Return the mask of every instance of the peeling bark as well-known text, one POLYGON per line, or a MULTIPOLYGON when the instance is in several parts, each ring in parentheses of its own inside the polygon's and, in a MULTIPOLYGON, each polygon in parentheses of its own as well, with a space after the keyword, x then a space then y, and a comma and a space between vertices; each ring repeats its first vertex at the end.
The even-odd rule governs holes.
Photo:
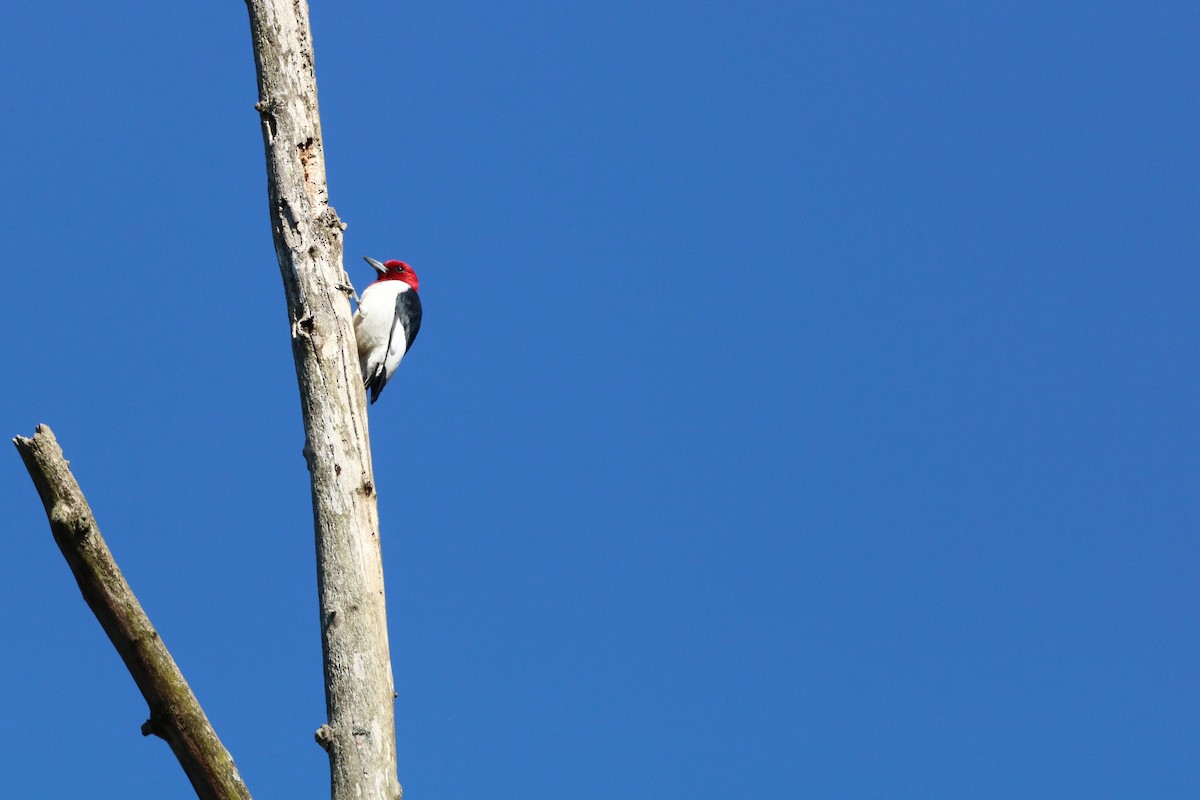
POLYGON ((328 720, 317 735, 330 757, 333 800, 398 800, 402 793, 396 777, 395 721, 378 520, 364 397, 342 263, 342 225, 328 199, 307 2, 303 0, 247 0, 259 90, 258 104, 266 155, 270 220, 287 302, 306 439, 304 451, 311 477, 318 564, 318 582, 328 720))

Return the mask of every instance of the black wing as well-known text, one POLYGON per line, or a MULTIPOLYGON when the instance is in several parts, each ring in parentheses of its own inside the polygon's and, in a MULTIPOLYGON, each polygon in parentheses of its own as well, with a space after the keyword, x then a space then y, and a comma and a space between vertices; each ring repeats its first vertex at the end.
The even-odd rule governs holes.
MULTIPOLYGON (((401 292, 397 297, 396 314, 385 352, 390 352, 392 347, 392 339, 397 333, 397 327, 402 330, 406 344, 405 355, 414 342, 420 327, 422 315, 421 301, 415 290, 401 292)), ((386 359, 377 366, 375 373, 365 378, 364 383, 370 394, 370 400, 372 404, 376 401, 390 377, 385 371, 386 359)))
POLYGON ((411 349, 419 331, 422 319, 422 306, 417 291, 410 289, 399 294, 397 298, 397 320, 402 326, 405 334, 406 352, 411 349))

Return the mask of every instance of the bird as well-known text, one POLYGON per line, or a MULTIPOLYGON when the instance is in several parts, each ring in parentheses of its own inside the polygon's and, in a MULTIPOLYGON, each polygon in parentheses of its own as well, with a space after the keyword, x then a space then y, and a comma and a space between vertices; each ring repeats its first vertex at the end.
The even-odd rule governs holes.
POLYGON ((418 292, 419 280, 412 268, 404 261, 390 260, 382 263, 364 255, 364 260, 379 273, 375 281, 366 288, 359 299, 353 322, 364 386, 370 393, 370 403, 374 404, 417 337, 422 318, 422 307, 418 292))

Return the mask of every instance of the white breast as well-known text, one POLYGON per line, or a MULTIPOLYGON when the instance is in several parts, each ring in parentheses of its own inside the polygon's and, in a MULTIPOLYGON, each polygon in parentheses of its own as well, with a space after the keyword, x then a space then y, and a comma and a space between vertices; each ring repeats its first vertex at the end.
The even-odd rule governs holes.
POLYGON ((386 375, 390 377, 404 356, 406 348, 404 329, 396 323, 397 297, 411 288, 405 282, 396 280, 374 282, 363 292, 353 321, 362 372, 366 381, 382 364, 386 375))

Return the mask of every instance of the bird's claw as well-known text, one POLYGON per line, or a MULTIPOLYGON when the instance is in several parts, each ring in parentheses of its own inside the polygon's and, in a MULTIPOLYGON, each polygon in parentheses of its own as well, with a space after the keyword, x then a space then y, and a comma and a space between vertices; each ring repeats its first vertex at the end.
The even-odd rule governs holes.
POLYGON ((356 305, 360 303, 360 298, 350 282, 348 274, 344 272, 343 273, 344 282, 336 285, 335 288, 347 294, 347 296, 353 299, 356 305))

